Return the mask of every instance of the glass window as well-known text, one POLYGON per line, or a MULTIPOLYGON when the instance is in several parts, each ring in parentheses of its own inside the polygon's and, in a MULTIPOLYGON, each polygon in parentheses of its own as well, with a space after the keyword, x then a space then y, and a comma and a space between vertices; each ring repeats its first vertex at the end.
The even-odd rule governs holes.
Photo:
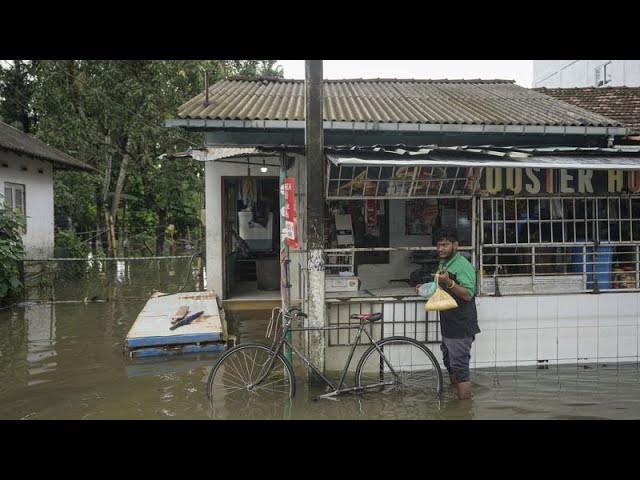
MULTIPOLYGON (((26 198, 25 185, 7 182, 4 183, 4 202, 7 207, 19 211, 24 217, 26 210, 26 198)), ((23 233, 26 233, 26 226, 25 229, 23 233)))

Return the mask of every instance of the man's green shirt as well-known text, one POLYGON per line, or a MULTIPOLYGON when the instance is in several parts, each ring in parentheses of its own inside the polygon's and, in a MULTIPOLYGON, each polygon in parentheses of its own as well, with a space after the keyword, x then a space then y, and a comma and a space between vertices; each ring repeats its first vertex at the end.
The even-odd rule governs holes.
POLYGON ((455 282, 469 290, 471 296, 475 296, 476 290, 476 271, 469 261, 458 252, 457 252, 450 259, 445 262, 445 260, 441 260, 437 269, 441 270, 446 266, 447 271, 455 275, 455 282))

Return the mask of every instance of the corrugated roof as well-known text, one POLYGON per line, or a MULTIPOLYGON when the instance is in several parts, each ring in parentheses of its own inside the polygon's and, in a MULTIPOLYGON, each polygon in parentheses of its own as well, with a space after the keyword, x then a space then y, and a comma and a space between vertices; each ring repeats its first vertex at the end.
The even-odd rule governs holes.
POLYGON ((47 144, 33 137, 0 121, 0 148, 14 152, 21 155, 25 155, 52 162, 57 168, 72 169, 76 169, 88 171, 95 171, 94 168, 47 144))
POLYGON ((598 114, 603 115, 622 123, 632 127, 630 135, 640 135, 640 87, 607 87, 601 88, 589 87, 587 88, 537 88, 533 90, 598 114))
MULTIPOLYGON (((324 121, 390 123, 431 124, 521 125, 577 126, 620 126, 617 121, 517 85, 511 80, 446 80, 392 79, 324 80, 324 121)), ((304 80, 245 78, 228 78, 209 87, 207 104, 203 93, 183 104, 177 112, 180 119, 244 120, 265 120, 304 121, 304 80)))

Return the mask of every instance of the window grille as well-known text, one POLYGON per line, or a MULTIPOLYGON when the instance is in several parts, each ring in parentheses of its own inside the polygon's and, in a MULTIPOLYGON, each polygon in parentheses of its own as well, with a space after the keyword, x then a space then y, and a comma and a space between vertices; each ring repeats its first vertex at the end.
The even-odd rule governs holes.
POLYGON ((562 292, 576 292, 625 288, 638 288, 638 265, 640 242, 640 197, 632 196, 602 197, 556 198, 538 197, 516 198, 481 198, 480 224, 481 238, 480 251, 481 293, 554 293, 562 286, 562 292))
POLYGON ((376 198, 421 198, 437 196, 442 197, 471 197, 477 189, 481 171, 481 167, 445 167, 423 166, 368 166, 336 165, 328 161, 327 199, 376 198))

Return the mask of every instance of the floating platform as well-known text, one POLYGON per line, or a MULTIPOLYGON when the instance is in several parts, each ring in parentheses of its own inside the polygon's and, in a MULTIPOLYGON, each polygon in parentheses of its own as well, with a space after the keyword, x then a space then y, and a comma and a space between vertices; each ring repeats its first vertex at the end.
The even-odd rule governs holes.
POLYGON ((125 348, 132 358, 162 355, 172 355, 186 353, 198 353, 224 350, 226 343, 226 329, 224 323, 224 315, 218 307, 217 297, 213 291, 183 292, 169 295, 157 292, 147 302, 130 329, 125 340, 125 348), (198 312, 204 313, 185 325, 180 325, 180 318, 186 318, 198 312))

